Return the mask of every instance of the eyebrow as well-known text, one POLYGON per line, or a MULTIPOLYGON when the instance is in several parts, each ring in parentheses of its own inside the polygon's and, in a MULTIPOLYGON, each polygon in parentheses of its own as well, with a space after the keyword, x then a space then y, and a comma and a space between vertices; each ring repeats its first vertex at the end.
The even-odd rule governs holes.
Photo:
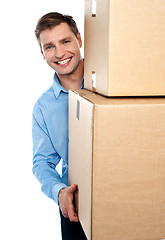
POLYGON ((47 43, 43 45, 43 49, 44 48, 48 46, 53 45, 53 43, 51 42, 49 43, 47 43))
POLYGON ((72 38, 68 36, 69 37, 66 37, 60 40, 59 42, 63 42, 67 40, 71 40, 72 38))

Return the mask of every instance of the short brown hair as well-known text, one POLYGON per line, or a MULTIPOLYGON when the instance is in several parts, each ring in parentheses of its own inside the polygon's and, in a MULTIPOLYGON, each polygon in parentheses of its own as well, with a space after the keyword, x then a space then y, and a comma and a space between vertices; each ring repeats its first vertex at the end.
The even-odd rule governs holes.
POLYGON ((71 30, 75 35, 77 38, 78 33, 79 33, 76 22, 74 20, 72 16, 66 15, 62 15, 61 13, 56 12, 52 12, 48 13, 43 16, 38 20, 35 31, 35 35, 40 46, 41 49, 40 35, 41 31, 48 29, 50 29, 64 22, 66 22, 69 26, 71 30))

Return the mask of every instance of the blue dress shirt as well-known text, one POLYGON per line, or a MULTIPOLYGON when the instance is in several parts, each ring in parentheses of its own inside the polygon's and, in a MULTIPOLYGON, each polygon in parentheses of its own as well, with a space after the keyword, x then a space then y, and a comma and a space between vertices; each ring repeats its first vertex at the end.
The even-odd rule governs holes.
MULTIPOLYGON (((68 186, 68 91, 63 88, 60 84, 58 77, 55 72, 53 84, 38 100, 33 108, 32 123, 33 150, 33 172, 34 174, 41 184, 41 189, 46 195, 52 199, 58 204, 58 194, 61 189, 68 186), (61 159, 62 161, 62 174, 60 175, 56 169, 56 167, 61 159)), ((82 88, 83 86, 83 80, 82 82, 82 88)))

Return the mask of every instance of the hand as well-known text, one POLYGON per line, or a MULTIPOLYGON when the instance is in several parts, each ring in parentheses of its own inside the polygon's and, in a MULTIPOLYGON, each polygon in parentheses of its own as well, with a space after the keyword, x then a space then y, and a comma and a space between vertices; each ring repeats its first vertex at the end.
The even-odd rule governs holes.
POLYGON ((62 213, 65 218, 69 218, 71 220, 69 221, 77 222, 79 221, 78 217, 75 211, 73 203, 74 194, 77 188, 76 184, 72 184, 72 185, 66 188, 61 189, 59 193, 59 205, 62 213))

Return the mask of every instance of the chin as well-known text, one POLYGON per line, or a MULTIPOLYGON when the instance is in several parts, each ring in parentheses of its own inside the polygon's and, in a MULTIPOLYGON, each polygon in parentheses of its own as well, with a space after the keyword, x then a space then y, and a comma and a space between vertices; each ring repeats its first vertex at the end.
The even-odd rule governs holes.
POLYGON ((75 69, 74 68, 69 70, 63 71, 55 71, 60 75, 72 75, 70 74, 74 73, 75 69))

